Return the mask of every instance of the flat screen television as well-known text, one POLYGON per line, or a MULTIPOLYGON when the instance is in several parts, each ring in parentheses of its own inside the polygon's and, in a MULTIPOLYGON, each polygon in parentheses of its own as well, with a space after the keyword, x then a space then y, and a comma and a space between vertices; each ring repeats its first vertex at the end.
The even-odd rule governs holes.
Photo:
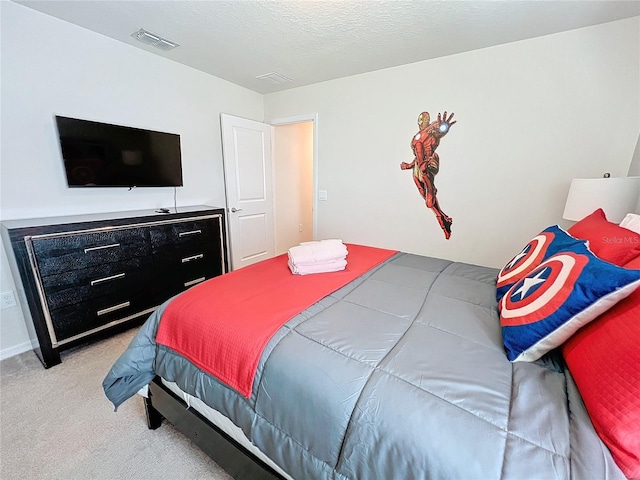
POLYGON ((68 187, 151 187, 182 186, 181 148, 179 135, 59 116, 55 116, 68 187))

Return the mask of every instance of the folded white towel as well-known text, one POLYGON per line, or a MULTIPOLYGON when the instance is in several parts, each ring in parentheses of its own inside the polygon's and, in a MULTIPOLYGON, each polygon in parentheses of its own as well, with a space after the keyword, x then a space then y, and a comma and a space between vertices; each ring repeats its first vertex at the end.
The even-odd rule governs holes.
POLYGON ((333 272, 344 270, 347 264, 346 259, 341 259, 323 263, 319 263, 312 265, 296 265, 289 261, 288 266, 293 274, 303 275, 333 272))
POLYGON ((343 244, 341 240, 334 239, 320 241, 308 242, 292 247, 288 251, 288 257, 290 262, 295 266, 306 265, 311 265, 345 259, 348 253, 347 247, 343 244))
POLYGON ((311 241, 306 242, 302 242, 298 245, 307 245, 322 244, 323 246, 332 245, 337 246, 339 247, 344 245, 343 241, 340 239, 325 239, 321 240, 311 241))

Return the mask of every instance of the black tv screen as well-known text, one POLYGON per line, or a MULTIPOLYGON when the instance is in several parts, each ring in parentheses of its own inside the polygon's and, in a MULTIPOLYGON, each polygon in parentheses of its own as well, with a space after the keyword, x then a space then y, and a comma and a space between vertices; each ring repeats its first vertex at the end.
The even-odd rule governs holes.
POLYGON ((55 116, 68 187, 149 187, 182 186, 181 148, 179 135, 59 116, 55 116))

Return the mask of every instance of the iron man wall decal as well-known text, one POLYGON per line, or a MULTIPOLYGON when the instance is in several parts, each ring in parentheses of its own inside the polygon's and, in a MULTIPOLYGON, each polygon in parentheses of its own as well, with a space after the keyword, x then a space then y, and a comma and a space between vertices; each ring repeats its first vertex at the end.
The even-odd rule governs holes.
POLYGON ((444 233, 446 239, 450 239, 453 220, 442 211, 437 198, 437 191, 434 181, 439 169, 440 159, 436 150, 440 143, 441 138, 447 134, 456 121, 452 121, 453 113, 448 116, 446 110, 442 115, 438 113, 437 120, 431 122, 429 112, 422 112, 418 118, 419 132, 412 138, 411 145, 414 156, 412 163, 402 162, 400 166, 402 170, 413 170, 413 179, 427 207, 432 210, 444 233))

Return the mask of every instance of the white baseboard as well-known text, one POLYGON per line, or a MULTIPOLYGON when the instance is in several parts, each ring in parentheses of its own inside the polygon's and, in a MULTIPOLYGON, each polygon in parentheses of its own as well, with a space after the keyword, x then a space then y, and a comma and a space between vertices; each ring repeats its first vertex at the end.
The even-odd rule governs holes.
POLYGON ((19 354, 33 349, 32 342, 24 342, 24 343, 10 347, 0 351, 0 360, 3 360, 19 354))

